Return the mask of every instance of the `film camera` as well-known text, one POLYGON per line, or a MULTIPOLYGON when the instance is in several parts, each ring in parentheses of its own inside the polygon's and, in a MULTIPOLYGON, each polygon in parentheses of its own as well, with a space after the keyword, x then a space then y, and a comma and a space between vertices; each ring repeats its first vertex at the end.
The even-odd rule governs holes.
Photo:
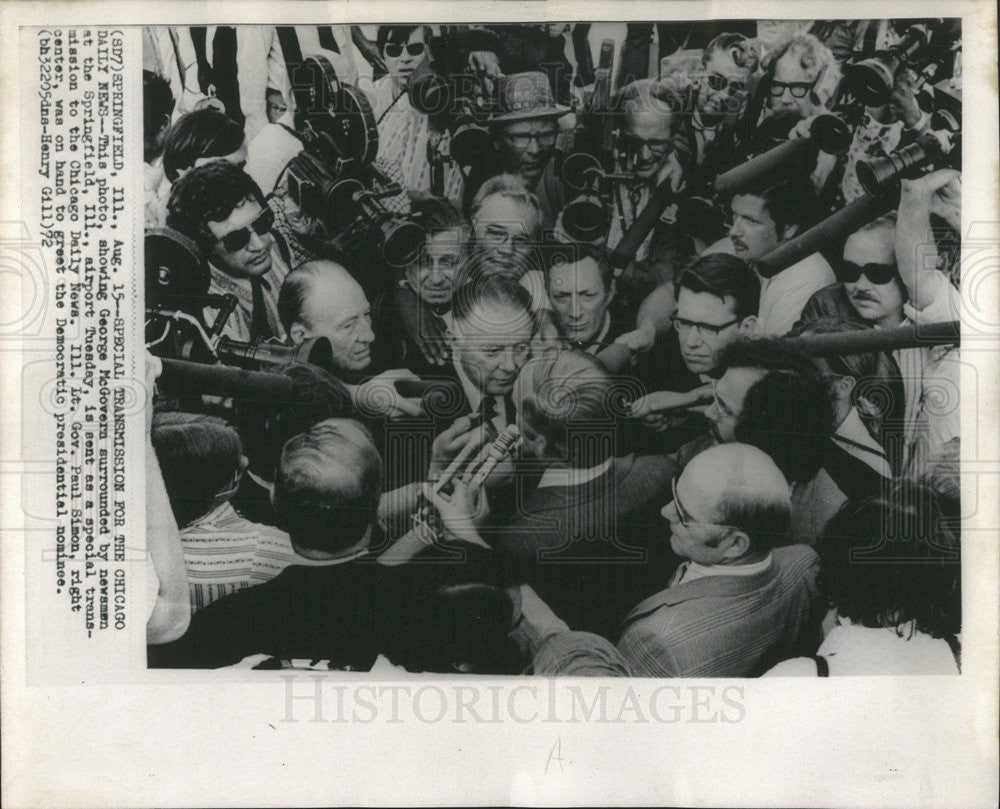
POLYGON ((156 356, 206 364, 223 364, 251 370, 275 369, 293 363, 311 363, 331 372, 333 367, 332 349, 327 338, 314 338, 294 347, 268 342, 248 343, 234 340, 221 334, 237 303, 236 296, 209 294, 210 273, 201 253, 193 241, 173 229, 148 229, 145 238, 145 284, 146 302, 145 341, 147 349, 156 356))
POLYGON ((955 80, 943 80, 934 86, 933 98, 934 110, 931 116, 929 129, 919 136, 917 140, 887 155, 868 161, 859 161, 856 168, 858 180, 865 192, 874 196, 893 186, 900 178, 912 179, 933 169, 947 167, 961 169, 961 109, 960 88, 955 80))
POLYGON ((936 76, 940 79, 943 57, 950 53, 954 32, 949 28, 951 21, 937 20, 927 20, 906 27, 898 44, 852 64, 845 71, 845 83, 856 99, 866 106, 875 107, 888 103, 899 71, 905 68, 913 70, 921 83, 936 76))
POLYGON ((323 253, 349 254, 361 259, 374 247, 389 266, 400 267, 409 264, 417 257, 424 241, 423 231, 417 224, 387 209, 382 200, 400 194, 402 189, 374 166, 378 148, 378 132, 369 101, 358 89, 340 81, 329 61, 320 55, 305 60, 296 72, 293 90, 296 102, 296 132, 306 147, 288 163, 287 170, 289 196, 303 213, 320 221, 325 231, 323 253))
MULTIPOLYGON (((421 65, 411 78, 408 87, 408 99, 413 108, 427 116, 431 127, 439 131, 447 131, 450 136, 450 158, 462 168, 481 164, 494 149, 487 122, 492 106, 492 99, 480 77, 467 67, 463 50, 450 46, 444 37, 435 37, 430 44, 430 58, 421 65)), ((435 146, 428 143, 428 158, 432 168, 443 163, 446 158, 435 146)))

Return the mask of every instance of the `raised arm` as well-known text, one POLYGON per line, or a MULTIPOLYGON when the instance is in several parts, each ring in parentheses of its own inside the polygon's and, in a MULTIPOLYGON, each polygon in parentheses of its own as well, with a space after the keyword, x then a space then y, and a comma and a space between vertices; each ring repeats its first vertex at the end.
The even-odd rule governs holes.
POLYGON ((927 308, 942 294, 943 286, 950 282, 938 268, 938 252, 931 228, 931 213, 938 214, 957 230, 960 226, 960 172, 952 169, 939 169, 916 179, 901 181, 901 195, 897 219, 895 252, 900 276, 907 291, 911 306, 918 312, 927 308))

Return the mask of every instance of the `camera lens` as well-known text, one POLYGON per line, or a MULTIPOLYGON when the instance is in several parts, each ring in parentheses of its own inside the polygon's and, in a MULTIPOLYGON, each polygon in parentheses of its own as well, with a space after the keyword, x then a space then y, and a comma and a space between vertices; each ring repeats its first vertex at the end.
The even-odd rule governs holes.
POLYGON ((563 229, 569 237, 575 241, 590 242, 605 233, 609 224, 603 209, 595 199, 588 197, 572 201, 563 211, 562 223, 563 229))

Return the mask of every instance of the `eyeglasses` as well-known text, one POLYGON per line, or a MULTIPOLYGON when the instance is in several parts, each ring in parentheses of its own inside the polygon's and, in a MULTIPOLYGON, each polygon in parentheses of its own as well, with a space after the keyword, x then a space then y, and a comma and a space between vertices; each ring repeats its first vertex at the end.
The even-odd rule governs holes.
POLYGON ((846 283, 856 283, 863 274, 873 285, 881 285, 889 283, 898 276, 898 271, 895 265, 878 264, 872 263, 861 266, 846 260, 842 260, 837 274, 840 280, 846 283))
POLYGON ((555 144, 557 136, 555 132, 544 132, 546 133, 512 134, 505 134, 505 137, 512 146, 519 150, 525 150, 533 140, 537 142, 540 147, 547 148, 555 144))
MULTIPOLYGON (((397 43, 387 43, 384 47, 384 51, 385 55, 393 58, 397 58, 401 56, 404 48, 404 45, 397 43)), ((425 52, 425 43, 421 42, 411 43, 405 45, 406 51, 409 56, 417 56, 425 52)))
POLYGON ((800 99, 804 98, 814 86, 816 84, 816 80, 808 82, 783 82, 771 79, 769 90, 770 95, 776 98, 781 96, 787 88, 793 98, 800 99))
POLYGON ((675 330, 679 333, 685 332, 694 329, 702 337, 711 336, 716 337, 723 331, 740 322, 739 318, 734 319, 725 323, 716 325, 698 322, 684 319, 672 314, 671 322, 675 330))
POLYGON ((248 226, 231 232, 222 237, 221 244, 228 253, 235 253, 247 247, 251 238, 251 230, 259 236, 264 236, 272 229, 275 219, 273 211, 265 207, 259 216, 248 226))
POLYGON ((522 250, 526 250, 530 248, 534 245, 534 240, 527 235, 523 234, 514 234, 501 226, 497 225, 487 225, 483 232, 482 242, 490 244, 492 246, 510 246, 522 250))
POLYGON ((706 78, 708 86, 712 91, 717 91, 726 90, 730 93, 740 93, 746 91, 746 82, 739 80, 731 80, 726 77, 716 73, 707 73, 706 78))
POLYGON ((664 155, 673 150, 674 146, 672 140, 666 139, 644 139, 631 134, 622 134, 620 142, 622 147, 625 151, 636 154, 640 153, 643 147, 647 147, 653 153, 659 155, 664 155))
POLYGON ((734 526, 722 524, 700 522, 693 520, 679 499, 677 492, 677 478, 672 479, 672 489, 673 503, 678 516, 678 520, 681 525, 686 528, 696 525, 723 528, 734 530, 739 530, 734 526))

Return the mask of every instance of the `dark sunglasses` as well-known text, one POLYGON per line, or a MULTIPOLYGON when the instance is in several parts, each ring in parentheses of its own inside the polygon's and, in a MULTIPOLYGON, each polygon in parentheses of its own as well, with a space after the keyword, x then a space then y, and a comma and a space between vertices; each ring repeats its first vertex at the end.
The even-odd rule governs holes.
POLYGON ((776 80, 771 80, 769 88, 769 92, 772 97, 779 97, 783 94, 785 89, 788 89, 793 98, 799 99, 804 98, 807 94, 816 84, 816 80, 809 82, 783 82, 776 80))
POLYGON ((245 248, 249 244, 251 237, 251 230, 259 236, 265 235, 272 229, 275 219, 273 211, 265 207, 261 214, 248 226, 228 233, 220 240, 223 247, 228 253, 234 253, 245 248))
POLYGON ((846 283, 856 283, 863 274, 873 285, 882 285, 890 282, 897 277, 898 271, 896 265, 876 264, 868 264, 861 266, 842 259, 837 273, 840 280, 846 283))
POLYGON ((746 89, 746 83, 739 80, 730 80, 720 74, 712 73, 708 73, 706 77, 707 83, 709 88, 714 91, 728 90, 730 92, 744 92, 746 89))
POLYGON ((408 56, 417 56, 423 53, 425 49, 425 43, 420 42, 403 45, 399 43, 387 43, 384 47, 384 51, 385 55, 394 58, 400 57, 405 46, 408 56))

